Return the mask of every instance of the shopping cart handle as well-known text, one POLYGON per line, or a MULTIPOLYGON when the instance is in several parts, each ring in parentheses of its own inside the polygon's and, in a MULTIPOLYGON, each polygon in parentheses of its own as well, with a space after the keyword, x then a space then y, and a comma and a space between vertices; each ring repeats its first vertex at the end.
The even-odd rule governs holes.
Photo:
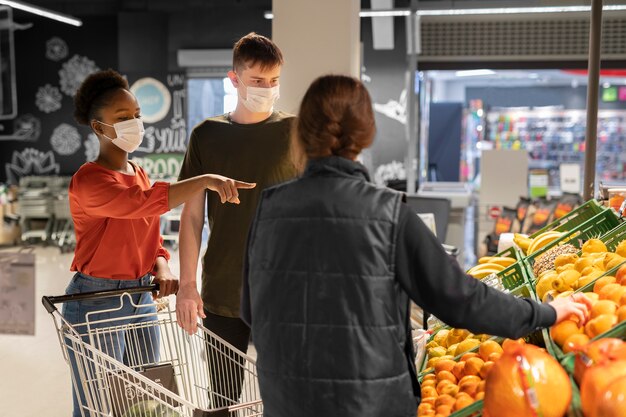
POLYGON ((131 288, 119 289, 100 291, 79 293, 60 296, 42 296, 42 303, 49 313, 53 313, 56 309, 55 304, 63 303, 73 301, 91 300, 100 298, 104 298, 121 295, 125 293, 131 294, 158 291, 159 287, 158 283, 151 285, 131 288))

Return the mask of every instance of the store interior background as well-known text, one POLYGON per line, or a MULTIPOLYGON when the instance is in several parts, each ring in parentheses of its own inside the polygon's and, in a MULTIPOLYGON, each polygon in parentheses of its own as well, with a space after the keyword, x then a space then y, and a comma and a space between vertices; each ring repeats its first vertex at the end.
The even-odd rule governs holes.
MULTIPOLYGON (((148 125, 145 141, 134 157, 154 178, 172 179, 178 173, 190 131, 201 119, 231 110, 237 94, 224 79, 230 57, 225 53, 239 37, 251 31, 272 37, 272 23, 264 14, 273 8, 270 0, 205 1, 201 0, 88 0, 36 0, 31 3, 81 18, 84 24, 78 28, 15 10, 14 57, 16 108, 4 103, 2 112, 16 114, 0 121, 0 184, 17 185, 24 176, 71 176, 80 165, 97 157, 97 138, 85 127, 76 124, 72 116, 72 94, 87 73, 96 69, 115 68, 125 75, 131 85, 148 77, 158 80, 168 91, 172 102, 163 118, 148 125)), ((446 197, 452 201, 445 242, 461 249, 460 263, 470 267, 480 254, 483 236, 493 229, 494 219, 485 214, 491 205, 514 205, 519 196, 529 196, 529 177, 532 169, 546 170, 549 196, 560 195, 559 166, 564 162, 583 163, 586 92, 586 62, 578 56, 574 59, 496 60, 418 61, 416 97, 428 104, 421 107, 420 159, 418 169, 422 197, 446 197), (490 149, 530 150, 527 167, 521 175, 521 186, 509 191, 507 181, 519 183, 520 172, 500 172, 504 186, 488 189, 492 195, 506 195, 503 201, 480 199, 487 183, 480 177, 480 152, 490 149), (528 127, 528 118, 536 124, 533 140, 518 131, 528 127), (556 141, 560 146, 537 146, 536 132, 541 132, 541 142, 556 141)), ((371 18, 361 18, 362 64, 361 77, 372 95, 378 129, 375 144, 361 156, 376 182, 400 188, 406 187, 406 154, 407 50, 405 18, 392 18, 391 32, 374 30, 371 18), (375 37, 390 45, 392 49, 375 49, 375 37)), ((69 415, 69 377, 50 318, 37 301, 35 336, 0 335, 0 353, 9 376, 0 381, 0 404, 9 404, 8 416, 69 415)), ((626 183, 626 69, 626 39, 621 39, 624 55, 604 60, 601 87, 597 180, 626 183)), ((37 296, 61 294, 70 278, 71 254, 34 240, 37 251, 37 296)), ((550 1, 448 1, 422 0, 419 4, 429 8, 550 5, 550 1)), ((2 206, 4 221, 0 230, 0 245, 14 251, 21 232, 14 221, 15 205, 8 204, 5 192, 2 206)), ((174 273, 178 271, 175 238, 171 243, 174 273)), ((407 8, 409 0, 390 0, 392 7, 407 8)), ((377 2, 362 0, 362 9, 371 9, 377 2)), ((572 5, 589 4, 585 1, 569 1, 572 5)), ((4 75, 7 61, 2 61, 4 75)), ((622 14, 613 20, 626 19, 622 14)))

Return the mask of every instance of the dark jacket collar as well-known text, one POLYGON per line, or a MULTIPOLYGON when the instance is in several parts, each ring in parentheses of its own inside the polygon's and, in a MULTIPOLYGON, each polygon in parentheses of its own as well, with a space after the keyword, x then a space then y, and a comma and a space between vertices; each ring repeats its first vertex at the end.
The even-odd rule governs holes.
POLYGON ((371 181, 368 171, 360 162, 354 161, 338 156, 332 156, 323 158, 310 159, 303 174, 303 177, 308 177, 326 173, 331 173, 363 179, 369 182, 371 181))

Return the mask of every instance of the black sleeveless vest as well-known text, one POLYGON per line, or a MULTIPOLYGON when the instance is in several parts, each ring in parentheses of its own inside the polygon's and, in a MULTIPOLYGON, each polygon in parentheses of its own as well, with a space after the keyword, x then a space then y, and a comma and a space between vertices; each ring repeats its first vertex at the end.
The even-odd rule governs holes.
POLYGON ((359 164, 339 156, 310 161, 302 178, 265 190, 250 235, 248 259, 253 341, 258 352, 257 366, 261 392, 267 417, 352 417, 413 417, 416 413, 416 401, 406 353, 407 333, 405 312, 408 299, 395 278, 395 246, 397 239, 397 225, 402 195, 389 189, 379 188, 368 182, 367 171, 359 164))

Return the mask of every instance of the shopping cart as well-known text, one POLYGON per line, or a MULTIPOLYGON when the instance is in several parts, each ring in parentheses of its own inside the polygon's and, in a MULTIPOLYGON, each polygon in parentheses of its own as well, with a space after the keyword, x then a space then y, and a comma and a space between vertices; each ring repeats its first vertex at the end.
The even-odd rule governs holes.
POLYGON ((61 253, 70 252, 75 248, 75 241, 74 226, 70 210, 69 195, 69 184, 72 177, 60 177, 55 180, 53 191, 52 204, 54 219, 54 224, 51 236, 51 240, 60 248, 61 253))
POLYGON ((137 324, 120 324, 125 318, 102 319, 104 313, 120 310, 124 303, 131 303, 136 310, 147 306, 134 304, 131 294, 156 290, 156 285, 129 289, 77 294, 54 297, 43 297, 42 302, 53 318, 66 363, 73 365, 72 381, 75 392, 81 397, 81 408, 84 416, 135 417, 246 417, 261 416, 263 412, 254 360, 200 325, 196 334, 190 335, 177 325, 175 313, 167 307, 156 314, 146 314, 150 320, 137 324), (88 314, 85 324, 72 325, 58 311, 55 304, 84 300, 95 302, 105 297, 120 297, 120 307, 88 314), (157 337, 143 337, 145 344, 140 347, 136 341, 147 332, 157 337), (124 361, 114 359, 122 345, 124 348, 124 361))

